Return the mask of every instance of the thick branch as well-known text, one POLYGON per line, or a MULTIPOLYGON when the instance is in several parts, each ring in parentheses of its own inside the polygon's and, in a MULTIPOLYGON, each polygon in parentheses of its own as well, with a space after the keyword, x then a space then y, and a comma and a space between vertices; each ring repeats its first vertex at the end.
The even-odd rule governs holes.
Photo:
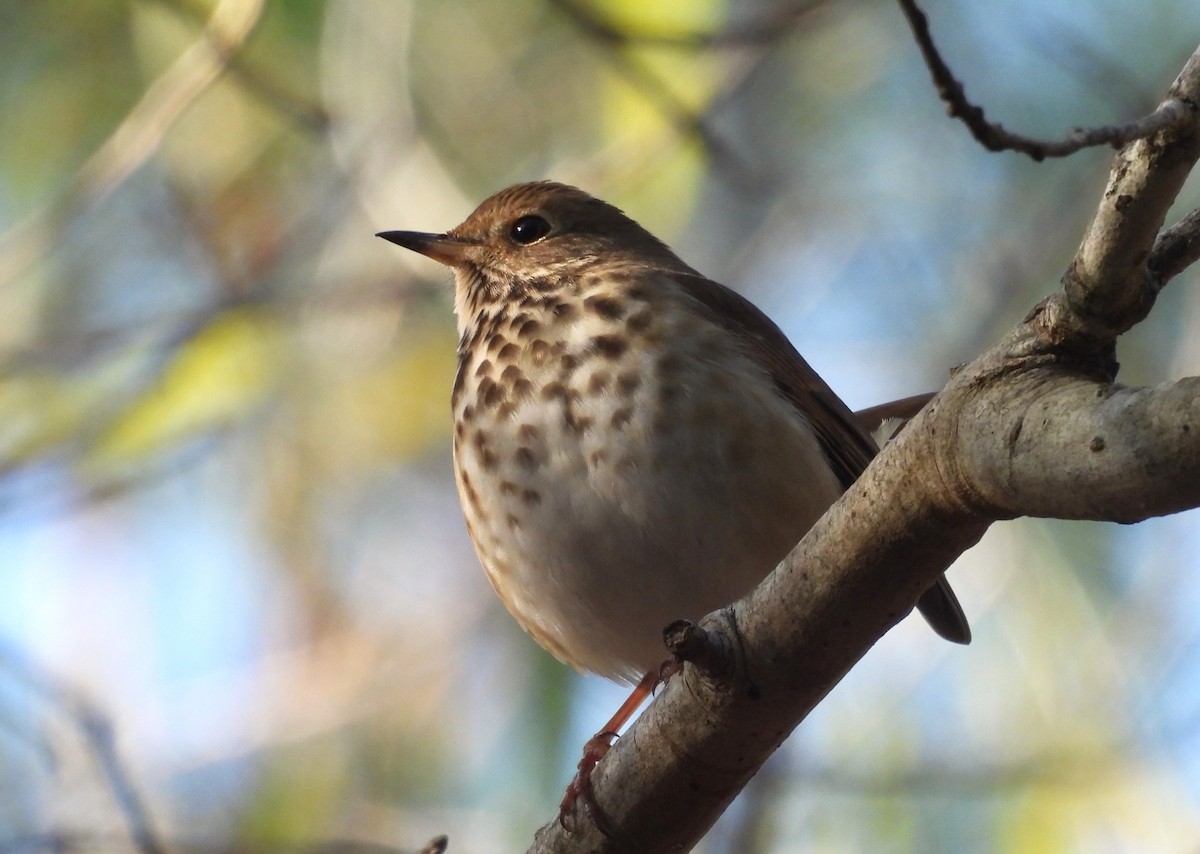
POLYGON ((988 524, 957 502, 947 503, 938 471, 923 465, 937 434, 916 426, 930 417, 925 411, 809 533, 778 569, 747 598, 705 619, 701 625, 733 649, 732 666, 718 683, 688 664, 598 766, 592 778, 598 806, 619 834, 606 838, 578 809, 571 833, 554 821, 540 831, 532 851, 684 851, 700 837, 772 752, 868 649, 912 608, 917 598, 959 554, 978 540, 988 524), (903 494, 903 502, 884 498, 903 494))
POLYGON ((1062 342, 1071 336, 1106 344, 1144 318, 1151 308, 1158 287, 1147 273, 1147 262, 1170 207, 1200 155, 1200 48, 1196 49, 1169 91, 1169 98, 1188 105, 1190 122, 1128 145, 1117 154, 1102 202, 1064 279, 1063 301, 1057 304, 1042 318, 1050 323, 1045 330, 1051 339, 1062 342))
POLYGON ((967 404, 959 421, 969 429, 960 430, 957 448, 963 467, 974 472, 974 482, 983 486, 996 515, 1020 515, 1125 522, 1135 522, 1200 506, 1200 378, 1188 378, 1154 388, 1128 388, 1065 375, 1060 369, 1044 369, 1010 377, 980 401, 978 407, 967 404))
MULTIPOLYGON (((554 821, 539 832, 534 851, 661 851, 686 849, 700 837, 774 749, 885 631, 910 611, 918 596, 996 520, 1024 514, 1130 522, 1200 504, 1200 379, 1189 379, 1151 390, 1114 387, 1113 339, 1148 312, 1151 250, 1165 214, 1200 151, 1200 50, 1171 89, 1171 98, 1188 105, 1185 124, 1128 147, 1117 158, 1105 197, 1061 292, 1047 299, 1003 342, 961 370, 880 455, 765 582, 745 599, 702 620, 704 649, 731 651, 705 672, 687 664, 592 775, 596 803, 616 832, 606 837, 577 809, 571 834, 554 821)), ((1158 242, 1159 273, 1176 273, 1196 257, 1193 217, 1158 242)))

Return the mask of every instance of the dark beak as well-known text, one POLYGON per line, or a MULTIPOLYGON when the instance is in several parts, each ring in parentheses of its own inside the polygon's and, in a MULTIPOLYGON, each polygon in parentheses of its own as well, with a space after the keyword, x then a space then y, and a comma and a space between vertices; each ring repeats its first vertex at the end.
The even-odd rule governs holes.
POLYGON ((457 267, 465 263, 467 252, 478 243, 448 235, 407 231, 385 231, 375 235, 408 249, 419 253, 448 266, 457 267))

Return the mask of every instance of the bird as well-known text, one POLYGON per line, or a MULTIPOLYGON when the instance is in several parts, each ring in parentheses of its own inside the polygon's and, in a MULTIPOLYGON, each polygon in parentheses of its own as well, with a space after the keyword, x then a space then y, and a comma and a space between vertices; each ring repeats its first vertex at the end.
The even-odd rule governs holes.
MULTIPOLYGON (((661 630, 680 617, 694 620, 745 595, 768 574, 861 473, 879 450, 875 440, 767 315, 735 291, 702 275, 620 209, 567 184, 541 181, 510 186, 485 199, 462 223, 446 232, 386 231, 377 235, 451 268, 458 336, 456 377, 451 395, 455 480, 470 537, 491 585, 519 624, 556 658, 580 671, 636 684, 645 696, 666 656, 661 630)), ((917 608, 937 634, 955 643, 970 643, 969 623, 944 575, 919 598, 917 608)))

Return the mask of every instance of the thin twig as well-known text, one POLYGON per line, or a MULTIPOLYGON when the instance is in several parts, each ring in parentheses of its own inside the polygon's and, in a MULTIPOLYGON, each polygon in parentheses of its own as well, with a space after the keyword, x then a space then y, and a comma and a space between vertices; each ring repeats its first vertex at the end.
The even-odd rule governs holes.
MULTIPOLYGON (((330 125, 330 115, 323 105, 298 93, 295 89, 248 61, 241 53, 230 55, 226 69, 231 78, 241 84, 245 91, 258 99, 260 103, 303 128, 319 132, 324 130, 330 125)), ((162 6, 192 24, 202 24, 209 15, 206 5, 184 0, 155 0, 162 6)))
POLYGON ((1039 140, 1007 131, 1002 125, 988 121, 982 108, 971 103, 966 97, 963 85, 958 81, 940 54, 931 36, 927 18, 913 0, 897 0, 909 23, 939 96, 951 117, 962 120, 977 141, 990 151, 1014 151, 1025 154, 1035 161, 1041 161, 1048 157, 1066 157, 1085 148, 1106 145, 1119 148, 1135 140, 1145 138, 1187 120, 1189 111, 1186 105, 1175 99, 1167 99, 1153 112, 1128 124, 1072 129, 1062 140, 1039 140))
POLYGON ((124 818, 134 845, 141 854, 165 854, 167 848, 163 845, 154 829, 145 805, 115 748, 111 723, 93 704, 73 689, 59 682, 10 649, 0 651, 0 664, 52 705, 62 710, 79 728, 106 778, 119 810, 124 818))

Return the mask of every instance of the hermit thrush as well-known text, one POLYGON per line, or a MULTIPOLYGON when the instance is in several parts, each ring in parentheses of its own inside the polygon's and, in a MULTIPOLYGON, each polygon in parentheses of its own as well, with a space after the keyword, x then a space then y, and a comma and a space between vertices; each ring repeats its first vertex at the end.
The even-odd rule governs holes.
MULTIPOLYGON (((572 187, 545 181, 508 187, 483 202, 461 225, 443 234, 391 231, 379 235, 453 268, 459 337, 457 375, 452 395, 456 481, 471 538, 492 585, 518 622, 548 651, 575 668, 630 682, 655 669, 664 657, 662 629, 675 619, 699 617, 744 595, 768 574, 868 464, 878 448, 853 415, 764 314, 737 293, 698 274, 651 234, 616 208, 572 187)), ((964 644, 971 638, 965 616, 943 577, 917 603, 935 632, 964 644)))
MULTIPOLYGON (((379 235, 453 268, 459 334, 457 375, 453 391, 455 476, 470 535, 490 581, 516 620, 557 658, 581 670, 639 683, 639 689, 588 749, 564 807, 581 791, 610 738, 655 681, 664 653, 661 630, 677 618, 695 619, 742 596, 766 576, 870 462, 878 447, 843 403, 808 365, 773 322, 747 300, 686 266, 668 247, 614 207, 570 186, 547 182, 515 185, 486 199, 462 224, 443 234, 391 231, 379 235)), ((967 644, 970 630, 950 586, 942 577, 917 603, 934 630, 949 640, 967 644)))

